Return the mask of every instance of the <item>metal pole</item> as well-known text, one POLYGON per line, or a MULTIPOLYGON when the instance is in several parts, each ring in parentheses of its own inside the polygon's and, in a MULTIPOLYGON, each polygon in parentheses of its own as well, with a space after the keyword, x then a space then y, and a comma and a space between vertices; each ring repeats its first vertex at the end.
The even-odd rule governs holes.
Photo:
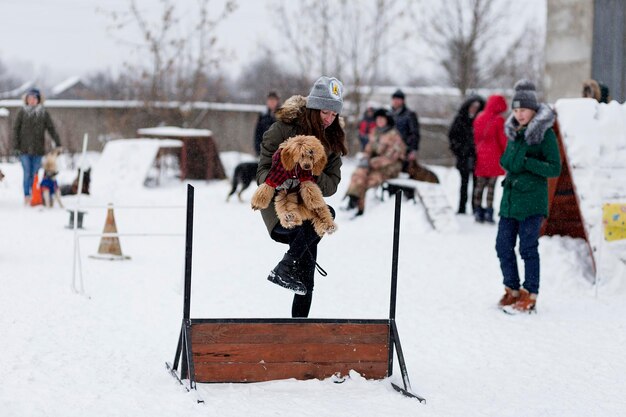
POLYGON ((393 247, 392 258, 391 286, 390 305, 390 309, 389 316, 390 320, 394 320, 396 313, 397 281, 397 280, 399 249, 400 216, 401 212, 402 191, 400 189, 395 195, 395 204, 394 227, 393 247))
POLYGON ((81 286, 80 290, 76 288, 76 269, 78 250, 77 223, 78 225, 78 208, 82 192, 83 178, 83 167, 88 141, 88 134, 84 133, 82 152, 79 164, 79 176, 76 205, 73 212, 74 220, 73 224, 74 240, 74 244, 72 282, 72 287, 73 291, 82 294, 84 293, 84 289, 82 285, 82 277, 81 280, 81 286))
POLYGON ((194 187, 188 183, 187 188, 187 208, 186 231, 185 258, 184 279, 185 279, 184 288, 184 299, 183 320, 188 320, 190 316, 191 279, 192 257, 193 231, 193 219, 194 197, 194 187))

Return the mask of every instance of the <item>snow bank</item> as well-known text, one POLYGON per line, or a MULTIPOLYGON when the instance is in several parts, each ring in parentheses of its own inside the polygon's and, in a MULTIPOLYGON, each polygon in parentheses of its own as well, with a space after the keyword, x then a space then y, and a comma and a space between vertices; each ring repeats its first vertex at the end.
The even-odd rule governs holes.
POLYGON ((605 242, 603 237, 602 222, 602 206, 606 203, 626 203, 626 104, 620 104, 615 101, 605 104, 592 99, 564 99, 557 101, 555 105, 566 151, 571 165, 573 179, 579 199, 585 225, 591 245, 595 252, 596 261, 601 281, 619 280, 626 281, 626 241, 605 242))
POLYGON ((178 140, 148 139, 121 139, 108 142, 105 146, 100 157, 93 168, 91 185, 93 194, 108 196, 110 202, 114 202, 118 195, 128 192, 133 192, 143 187, 147 176, 160 148, 182 146, 182 142, 178 140))

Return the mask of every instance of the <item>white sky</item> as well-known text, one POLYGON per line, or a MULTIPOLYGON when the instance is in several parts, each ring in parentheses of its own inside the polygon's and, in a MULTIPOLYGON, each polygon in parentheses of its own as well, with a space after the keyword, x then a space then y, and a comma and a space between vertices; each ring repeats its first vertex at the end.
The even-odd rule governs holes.
MULTIPOLYGON (((33 79, 44 85, 52 86, 71 76, 83 76, 101 70, 117 71, 125 61, 134 61, 129 59, 132 49, 119 43, 106 28, 112 22, 106 15, 97 12, 98 7, 111 11, 128 11, 129 0, 0 0, 0 60, 8 67, 10 72, 24 79, 33 79)), ((263 49, 258 46, 271 42, 272 49, 276 51, 281 35, 274 27, 275 23, 270 8, 276 0, 237 0, 238 8, 218 29, 218 45, 228 48, 234 56, 230 60, 222 63, 222 69, 233 77, 263 49)), ((408 46, 397 52, 402 58, 400 66, 392 60, 386 62, 391 65, 387 68, 399 82, 418 67, 423 72, 430 64, 423 59, 417 42, 410 42, 408 46)), ((176 9, 183 13, 182 18, 194 18, 190 11, 184 14, 184 10, 196 9, 196 0, 176 0, 176 9)), ((161 9, 160 0, 136 0, 141 9, 158 13, 161 9)), ((527 9, 532 10, 543 19, 545 14, 545 0, 529 0, 527 9)), ((210 0, 215 9, 213 16, 220 11, 225 0, 210 0)), ((123 38, 133 38, 133 32, 127 32, 123 38)))
MULTIPOLYGON (((23 74, 23 78, 38 76, 45 82, 53 84, 73 75, 81 75, 109 68, 114 71, 121 66, 131 50, 120 45, 106 29, 110 21, 108 17, 96 11, 98 7, 108 10, 128 10, 129 0, 0 0, 0 58, 13 72, 23 74)), ((239 7, 220 28, 219 44, 235 51, 237 61, 227 65, 235 72, 242 62, 247 62, 254 56, 258 43, 273 35, 267 28, 272 25, 265 24, 270 20, 268 9, 269 0, 238 0, 239 7)), ((150 10, 162 10, 159 0, 137 0, 140 7, 150 10)), ((196 0, 176 0, 176 6, 182 10, 196 5, 196 0)), ((216 9, 220 11, 224 0, 213 0, 216 9)))

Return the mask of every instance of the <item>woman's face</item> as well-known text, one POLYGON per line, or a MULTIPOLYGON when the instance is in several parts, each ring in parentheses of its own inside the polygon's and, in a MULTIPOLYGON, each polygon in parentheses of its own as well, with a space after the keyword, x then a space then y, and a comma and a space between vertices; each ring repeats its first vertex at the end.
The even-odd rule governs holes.
POLYGON ((26 98, 26 102, 28 106, 36 106, 39 102, 39 101, 35 95, 28 95, 26 98))
POLYGON ((384 116, 377 116, 375 120, 376 125, 378 128, 382 128, 386 126, 387 126, 387 118, 384 116))
POLYGON ((520 125, 524 126, 526 125, 532 120, 536 113, 534 110, 525 108, 517 108, 513 110, 513 111, 515 119, 517 120, 520 125))
POLYGON ((474 118, 480 107, 480 106, 479 102, 475 101, 476 102, 472 102, 468 109, 468 115, 470 118, 474 118))
POLYGON ((337 116, 337 113, 330 110, 320 110, 320 114, 322 121, 322 122, 324 129, 328 128, 333 122, 337 116))

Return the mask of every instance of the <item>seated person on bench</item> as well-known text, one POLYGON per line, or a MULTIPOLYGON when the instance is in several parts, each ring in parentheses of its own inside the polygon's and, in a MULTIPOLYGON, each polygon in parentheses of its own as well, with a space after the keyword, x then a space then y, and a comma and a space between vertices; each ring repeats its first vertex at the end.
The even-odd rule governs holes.
POLYGON ((406 154, 406 146, 399 133, 395 128, 392 115, 386 109, 380 109, 375 112, 376 127, 370 134, 369 140, 363 151, 363 156, 353 174, 347 193, 349 200, 348 209, 357 209, 356 216, 364 214, 365 196, 367 189, 379 186, 388 179, 395 178, 400 174, 406 154))

